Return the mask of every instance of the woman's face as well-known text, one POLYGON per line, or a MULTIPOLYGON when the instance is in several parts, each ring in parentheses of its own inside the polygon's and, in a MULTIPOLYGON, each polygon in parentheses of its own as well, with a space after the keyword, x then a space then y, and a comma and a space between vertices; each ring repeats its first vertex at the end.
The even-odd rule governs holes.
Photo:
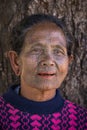
POLYGON ((25 37, 23 50, 22 51, 20 55, 19 62, 20 60, 20 66, 19 64, 21 82, 21 86, 34 88, 42 90, 46 90, 59 88, 61 84, 66 76, 67 75, 70 58, 67 54, 67 46, 66 39, 61 29, 53 23, 49 22, 45 22, 33 26, 29 29, 25 37))

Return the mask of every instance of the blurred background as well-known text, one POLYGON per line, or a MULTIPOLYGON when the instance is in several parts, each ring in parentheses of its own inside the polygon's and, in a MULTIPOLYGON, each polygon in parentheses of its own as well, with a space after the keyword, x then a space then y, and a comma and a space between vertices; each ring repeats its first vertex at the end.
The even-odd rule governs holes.
POLYGON ((40 13, 51 14, 58 17, 59 18, 63 18, 63 19, 66 23, 66 25, 71 33, 75 40, 73 52, 74 52, 74 60, 69 69, 69 73, 61 86, 60 90, 64 98, 68 99, 73 102, 84 107, 87 107, 87 0, 8 0, 0 0, 0 95, 2 95, 10 86, 11 85, 17 83, 18 79, 14 74, 12 70, 7 56, 7 52, 9 49, 9 35, 12 28, 15 24, 27 15, 35 14, 36 13, 40 13))

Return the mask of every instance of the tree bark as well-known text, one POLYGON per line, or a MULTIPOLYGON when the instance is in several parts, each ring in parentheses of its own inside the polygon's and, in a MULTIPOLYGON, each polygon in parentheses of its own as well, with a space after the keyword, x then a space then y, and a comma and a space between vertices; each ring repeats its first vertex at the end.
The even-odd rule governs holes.
POLYGON ((8 39, 10 31, 11 31, 12 27, 26 15, 28 15, 36 13, 41 13, 52 14, 60 18, 62 18, 64 19, 69 30, 74 37, 75 39, 74 48, 73 53, 74 51, 74 60, 69 69, 69 73, 66 78, 64 82, 61 86, 60 90, 64 97, 82 106, 87 107, 87 78, 86 80, 87 76, 87 44, 87 0, 8 0, 0 0, 0 17, 1 15, 0 22, 0 94, 4 93, 8 88, 10 85, 15 83, 17 79, 17 78, 14 74, 9 63, 9 61, 7 57, 7 52, 9 44, 9 39, 8 39))

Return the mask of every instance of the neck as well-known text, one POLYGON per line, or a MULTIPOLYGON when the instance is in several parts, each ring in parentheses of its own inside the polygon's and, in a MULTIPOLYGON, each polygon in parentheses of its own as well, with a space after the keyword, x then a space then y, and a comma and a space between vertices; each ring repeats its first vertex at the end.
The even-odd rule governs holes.
POLYGON ((21 96, 22 96, 28 99, 33 101, 37 101, 41 102, 42 101, 46 101, 51 99, 55 96, 56 90, 55 89, 47 90, 41 90, 34 88, 29 87, 25 87, 21 86, 21 88, 20 92, 21 96))

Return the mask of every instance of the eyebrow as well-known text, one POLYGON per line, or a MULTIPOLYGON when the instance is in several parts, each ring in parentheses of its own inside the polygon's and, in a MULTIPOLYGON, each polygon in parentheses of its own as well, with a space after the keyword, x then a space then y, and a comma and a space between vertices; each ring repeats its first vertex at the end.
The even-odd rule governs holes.
POLYGON ((36 43, 33 45, 31 45, 31 49, 33 47, 44 47, 44 45, 40 43, 36 43))
MULTIPOLYGON (((31 45, 31 49, 33 47, 45 47, 45 45, 40 43, 41 42, 37 43, 33 44, 35 45, 31 45)), ((65 47, 62 43, 61 45, 51 45, 52 48, 58 48, 63 50, 65 47)))
POLYGON ((57 48, 62 49, 66 47, 64 45, 60 46, 62 45, 52 45, 52 48, 57 48))

